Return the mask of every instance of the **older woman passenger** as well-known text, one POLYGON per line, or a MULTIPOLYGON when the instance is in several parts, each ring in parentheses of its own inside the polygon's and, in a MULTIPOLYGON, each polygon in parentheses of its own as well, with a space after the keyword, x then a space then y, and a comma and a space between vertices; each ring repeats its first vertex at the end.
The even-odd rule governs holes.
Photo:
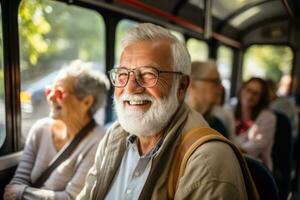
POLYGON ((52 200, 75 199, 77 195, 83 187, 86 175, 93 162, 97 146, 104 134, 104 129, 95 123, 93 116, 100 107, 104 105, 109 87, 109 82, 105 75, 101 73, 85 67, 77 63, 61 70, 56 79, 53 86, 46 89, 45 93, 50 107, 50 117, 42 119, 36 122, 31 129, 27 139, 23 155, 16 172, 12 180, 6 188, 4 196, 4 200, 21 199, 45 199, 52 200), (42 175, 55 160, 58 160, 65 151, 70 151, 72 143, 77 143, 73 140, 80 140, 65 160, 60 163, 48 176, 42 175))
POLYGON ((238 101, 237 105, 234 110, 235 120, 236 133, 232 138, 240 147, 244 151, 255 158, 259 159, 272 171, 272 161, 271 154, 273 143, 275 131, 276 121, 276 117, 268 108, 269 101, 267 84, 262 78, 253 77, 244 83, 241 88, 238 97, 238 101))

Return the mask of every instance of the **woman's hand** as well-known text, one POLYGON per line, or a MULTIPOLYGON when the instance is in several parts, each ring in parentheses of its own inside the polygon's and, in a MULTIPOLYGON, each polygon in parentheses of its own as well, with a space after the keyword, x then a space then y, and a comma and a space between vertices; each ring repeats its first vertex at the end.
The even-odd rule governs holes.
POLYGON ((21 195, 27 186, 23 185, 15 184, 11 185, 7 185, 5 189, 3 199, 6 200, 15 200, 20 199, 21 195))

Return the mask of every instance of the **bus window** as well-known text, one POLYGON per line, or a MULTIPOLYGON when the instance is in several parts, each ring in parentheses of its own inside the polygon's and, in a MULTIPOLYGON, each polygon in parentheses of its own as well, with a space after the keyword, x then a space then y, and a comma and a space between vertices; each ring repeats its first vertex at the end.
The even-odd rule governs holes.
POLYGON ((246 51, 244 57, 243 68, 243 72, 242 74, 243 80, 246 80, 253 76, 255 76, 272 79, 275 82, 279 82, 282 77, 290 76, 292 68, 293 53, 290 47, 286 46, 276 45, 251 45, 246 51))
POLYGON ((130 20, 126 19, 122 19, 118 24, 116 30, 115 54, 115 64, 118 64, 119 62, 122 50, 121 45, 121 41, 123 37, 128 30, 129 29, 134 26, 138 24, 137 22, 130 20))
POLYGON ((204 61, 208 59, 208 48, 207 44, 203 41, 193 38, 189 38, 187 42, 187 48, 191 56, 192 61, 204 61))
POLYGON ((229 92, 231 85, 232 66, 233 64, 233 50, 228 47, 222 45, 218 47, 217 54, 217 62, 218 68, 222 81, 222 83, 225 88, 226 94, 226 98, 228 98, 229 92))
POLYGON ((104 64, 105 54, 104 46, 105 42, 104 39, 105 27, 103 19, 98 13, 87 9, 47 0, 41 1, 36 0, 30 1, 23 0, 20 5, 19 10, 19 23, 20 43, 21 65, 21 93, 20 97, 21 101, 22 117, 22 132, 25 137, 33 123, 40 118, 48 116, 49 111, 44 92, 45 86, 52 84, 60 68, 76 60, 80 60, 85 64, 104 72, 105 70, 104 64))
POLYGON ((1 6, 0 8, 0 148, 1 148, 5 140, 6 135, 5 122, 5 103, 4 86, 4 80, 3 61, 3 49, 2 30, 2 23, 1 6))

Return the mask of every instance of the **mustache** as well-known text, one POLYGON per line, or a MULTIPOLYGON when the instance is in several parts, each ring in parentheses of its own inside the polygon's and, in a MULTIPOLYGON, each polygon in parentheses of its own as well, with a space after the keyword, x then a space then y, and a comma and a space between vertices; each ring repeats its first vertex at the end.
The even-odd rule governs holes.
POLYGON ((122 93, 124 94, 121 94, 121 96, 117 97, 118 96, 114 96, 115 101, 119 102, 128 101, 148 101, 153 102, 157 100, 152 96, 151 96, 148 94, 132 94, 122 93))

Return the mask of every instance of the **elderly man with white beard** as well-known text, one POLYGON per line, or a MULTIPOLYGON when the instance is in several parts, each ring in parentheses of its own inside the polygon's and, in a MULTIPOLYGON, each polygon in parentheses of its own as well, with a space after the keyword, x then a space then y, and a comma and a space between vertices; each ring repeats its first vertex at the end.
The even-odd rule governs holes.
POLYGON ((184 162, 177 153, 184 152, 179 150, 185 136, 193 130, 196 134, 208 135, 212 132, 201 115, 189 109, 184 102, 186 91, 189 84, 191 67, 191 59, 186 47, 175 38, 167 29, 146 22, 130 30, 122 41, 123 49, 119 65, 110 71, 111 82, 115 87, 114 102, 118 120, 111 127, 105 137, 99 145, 94 164, 87 177, 85 187, 77 198, 79 200, 93 199, 97 200, 146 199, 158 200, 171 199, 224 199, 239 200, 250 199, 245 182, 244 168, 248 169, 245 164, 238 151, 234 151, 234 147, 223 141, 209 141, 199 146, 191 153, 186 162, 183 172, 174 178, 177 166, 184 162))

